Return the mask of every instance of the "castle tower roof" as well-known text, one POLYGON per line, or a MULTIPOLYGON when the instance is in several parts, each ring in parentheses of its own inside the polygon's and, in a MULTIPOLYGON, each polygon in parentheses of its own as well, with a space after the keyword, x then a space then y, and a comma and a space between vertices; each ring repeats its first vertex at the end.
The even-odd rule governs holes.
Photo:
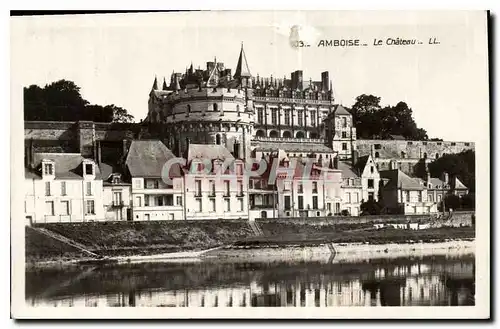
POLYGON ((237 65, 234 76, 235 79, 246 77, 251 77, 251 75, 246 58, 246 56, 243 47, 243 43, 242 43, 239 57, 237 65))
POLYGON ((168 90, 168 89, 165 78, 164 77, 163 82, 162 90, 168 90))
POLYGON ((152 90, 158 90, 158 86, 157 77, 155 76, 154 82, 152 88, 152 90))

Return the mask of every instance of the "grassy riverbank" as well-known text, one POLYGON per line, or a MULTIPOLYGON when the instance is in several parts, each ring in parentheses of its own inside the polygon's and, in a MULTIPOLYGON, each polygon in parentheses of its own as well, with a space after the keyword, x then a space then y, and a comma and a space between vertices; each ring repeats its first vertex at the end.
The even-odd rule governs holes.
MULTIPOLYGON (((171 252, 206 249, 228 245, 244 245, 250 247, 264 247, 270 245, 301 245, 314 244, 324 239, 336 243, 362 243, 373 244, 417 242, 440 242, 452 239, 472 239, 475 235, 473 227, 451 227, 433 228, 415 231, 409 230, 387 229, 374 230, 367 224, 312 225, 295 223, 266 223, 261 226, 265 236, 256 237, 247 222, 239 221, 153 221, 147 222, 56 223, 43 225, 43 227, 66 237, 85 246, 91 251, 103 256, 115 256, 150 255, 171 252)), ((46 261, 64 261, 89 258, 77 249, 55 240, 27 227, 26 232, 26 259, 29 264, 46 261)))

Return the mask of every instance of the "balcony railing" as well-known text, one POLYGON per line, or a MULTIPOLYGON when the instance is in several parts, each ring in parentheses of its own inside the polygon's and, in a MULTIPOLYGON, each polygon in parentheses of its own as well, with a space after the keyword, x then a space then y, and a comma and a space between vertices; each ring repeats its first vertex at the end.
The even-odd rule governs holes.
POLYGON ((114 208, 119 208, 124 207, 124 202, 122 201, 113 201, 112 205, 110 205, 114 208))
POLYGON ((250 209, 252 210, 259 209, 272 209, 274 206, 272 204, 262 205, 258 204, 260 205, 250 205, 250 209))

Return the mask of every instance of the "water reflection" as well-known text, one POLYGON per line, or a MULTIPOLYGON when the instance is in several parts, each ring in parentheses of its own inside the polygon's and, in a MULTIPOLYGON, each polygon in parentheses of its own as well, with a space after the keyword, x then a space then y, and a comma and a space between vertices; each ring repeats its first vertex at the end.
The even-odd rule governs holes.
POLYGON ((294 307, 375 306, 437 306, 474 305, 474 255, 455 258, 440 256, 417 258, 381 259, 348 263, 296 262, 253 263, 216 261, 185 264, 156 263, 59 270, 44 270, 26 273, 26 302, 34 306, 86 306, 90 307, 107 306, 224 307, 256 307, 261 306, 294 307))

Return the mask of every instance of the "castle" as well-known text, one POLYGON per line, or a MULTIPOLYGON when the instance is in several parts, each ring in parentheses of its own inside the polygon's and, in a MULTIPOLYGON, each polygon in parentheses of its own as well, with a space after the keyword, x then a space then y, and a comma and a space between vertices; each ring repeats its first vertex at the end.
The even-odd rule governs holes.
POLYGON ((420 163, 426 164, 444 155, 475 148, 471 142, 409 141, 394 135, 392 140, 358 140, 352 116, 342 105, 335 103, 329 72, 321 72, 321 81, 304 80, 302 71, 294 71, 289 78, 252 76, 242 45, 234 73, 216 60, 206 63, 206 69, 194 69, 192 64, 182 73, 172 72, 168 85, 164 77, 161 89, 156 77, 149 95, 147 117, 139 124, 82 122, 25 122, 25 215, 28 223, 63 221, 116 220, 248 219, 277 217, 281 218, 334 216, 342 214, 361 215, 363 202, 384 200, 386 213, 427 214, 438 212, 437 206, 449 192, 460 196, 468 193, 468 188, 456 177, 440 177, 414 178, 415 166, 420 163), (241 170, 249 160, 264 161, 268 168, 258 177, 249 177, 241 170), (163 165, 176 157, 186 159, 186 163, 175 168, 171 182, 165 182, 163 165), (237 171, 217 173, 226 160, 235 163, 237 171), (212 169, 204 172, 204 160, 208 161, 212 169), (276 174, 284 176, 274 180, 268 178, 276 174))

